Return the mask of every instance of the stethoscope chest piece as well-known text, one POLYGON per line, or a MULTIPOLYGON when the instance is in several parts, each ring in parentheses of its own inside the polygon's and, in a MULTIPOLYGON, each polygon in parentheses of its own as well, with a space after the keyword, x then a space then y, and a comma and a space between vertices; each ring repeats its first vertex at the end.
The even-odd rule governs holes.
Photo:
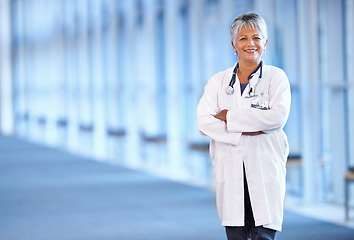
POLYGON ((232 86, 228 86, 226 90, 226 92, 228 95, 232 95, 234 91, 233 87, 232 86))

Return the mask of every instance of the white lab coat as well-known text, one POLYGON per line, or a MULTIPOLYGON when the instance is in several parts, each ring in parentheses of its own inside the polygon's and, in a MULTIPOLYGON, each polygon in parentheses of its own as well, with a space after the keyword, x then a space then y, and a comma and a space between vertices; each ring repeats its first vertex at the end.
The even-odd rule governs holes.
POLYGON ((276 230, 281 231, 283 216, 283 205, 285 194, 286 161, 289 151, 287 137, 282 129, 286 122, 289 114, 291 98, 290 85, 284 71, 273 66, 263 65, 262 77, 257 86, 260 68, 250 80, 241 97, 240 83, 237 77, 233 95, 228 95, 226 91, 232 76, 234 67, 228 69, 215 75, 208 81, 203 95, 200 100, 197 111, 197 127, 201 133, 210 137, 210 154, 214 167, 216 186, 216 198, 218 213, 223 226, 244 226, 244 191, 243 164, 244 164, 252 208, 256 226, 262 226, 276 230), (269 104, 269 110, 263 110, 251 107, 255 98, 244 98, 249 95, 250 87, 256 86, 256 94, 264 94, 258 96, 269 104), (217 114, 224 109, 228 109, 227 122, 216 119, 213 115, 217 114), (267 133, 255 136, 242 135, 242 132, 255 132, 262 131, 267 133))

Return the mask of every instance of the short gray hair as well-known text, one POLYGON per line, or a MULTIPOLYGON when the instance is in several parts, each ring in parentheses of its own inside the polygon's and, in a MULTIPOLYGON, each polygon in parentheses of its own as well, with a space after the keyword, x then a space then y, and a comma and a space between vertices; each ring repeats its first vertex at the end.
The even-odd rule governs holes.
POLYGON ((234 43, 235 40, 238 33, 241 29, 242 27, 258 29, 261 33, 264 38, 268 39, 267 25, 263 18, 258 15, 259 14, 253 13, 246 13, 248 14, 243 14, 237 17, 233 22, 231 26, 230 32, 231 36, 231 41, 234 43))

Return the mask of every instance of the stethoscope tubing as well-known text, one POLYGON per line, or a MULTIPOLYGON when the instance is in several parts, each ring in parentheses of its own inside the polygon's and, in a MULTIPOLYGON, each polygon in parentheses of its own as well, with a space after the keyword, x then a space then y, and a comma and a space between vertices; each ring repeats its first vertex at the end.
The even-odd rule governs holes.
MULTIPOLYGON (((236 76, 239 66, 239 64, 237 63, 233 71, 233 74, 228 87, 227 88, 226 93, 229 95, 233 94, 234 90, 234 88, 233 87, 236 81, 236 76)), ((260 68, 260 72, 258 81, 256 85, 257 85, 262 77, 263 65, 263 61, 261 61, 259 67, 258 67, 249 75, 248 80, 250 80, 254 73, 256 73, 260 68)), ((249 92, 249 96, 253 91, 253 88, 251 88, 249 92)), ((254 92, 255 94, 255 91, 254 92)))

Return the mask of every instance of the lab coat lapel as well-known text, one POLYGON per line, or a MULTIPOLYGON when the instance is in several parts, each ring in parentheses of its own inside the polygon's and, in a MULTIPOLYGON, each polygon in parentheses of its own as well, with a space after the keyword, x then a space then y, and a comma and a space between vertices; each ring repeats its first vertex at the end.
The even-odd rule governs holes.
MULTIPOLYGON (((235 92, 234 96, 235 94, 236 108, 239 109, 240 109, 242 105, 242 100, 241 91, 240 82, 238 77, 236 74, 236 81, 234 85, 235 92)), ((245 90, 246 91, 248 86, 247 86, 245 90)))
POLYGON ((249 89, 253 88, 253 91, 259 79, 260 71, 260 69, 258 69, 256 73, 255 72, 249 81, 249 85, 250 87, 249 89))

